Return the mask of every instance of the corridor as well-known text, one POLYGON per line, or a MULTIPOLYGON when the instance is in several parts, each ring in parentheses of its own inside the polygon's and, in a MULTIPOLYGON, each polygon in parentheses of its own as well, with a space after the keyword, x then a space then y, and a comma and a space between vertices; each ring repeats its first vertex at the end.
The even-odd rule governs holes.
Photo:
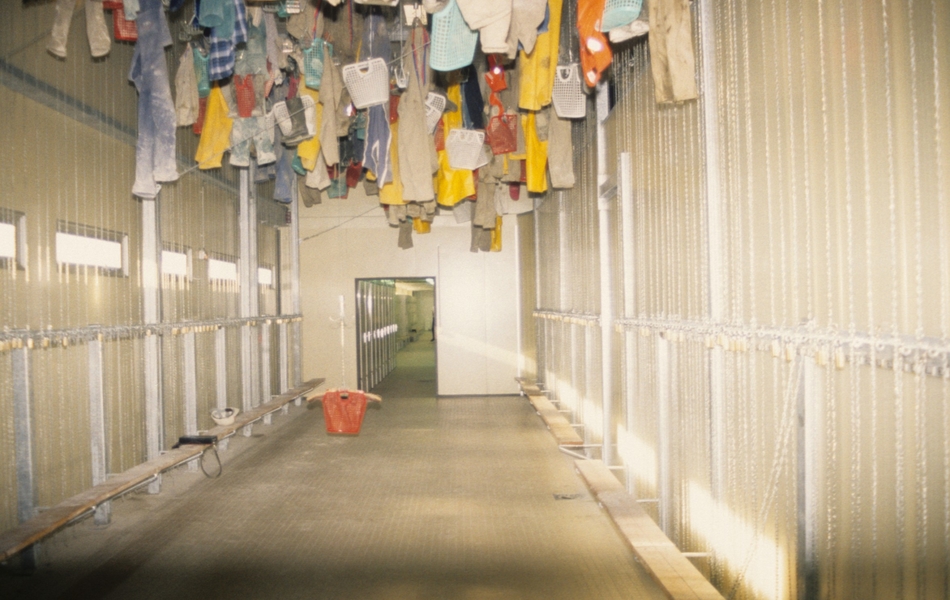
MULTIPOLYGON (((236 437, 222 454, 223 475, 215 480, 182 468, 166 477, 162 495, 133 494, 114 503, 113 524, 97 531, 90 518, 53 537, 41 547, 41 569, 29 576, 0 575, 0 596, 23 598, 357 598, 361 599, 656 598, 662 597, 573 471, 573 460, 557 451, 553 438, 522 397, 435 397, 432 344, 427 340, 413 343, 397 355, 397 368, 374 391, 385 399, 379 409, 369 408, 358 437, 327 437, 319 404, 291 409, 289 416, 275 416, 273 425, 254 424, 252 437, 236 437)), ((209 454, 204 467, 213 473, 217 465, 209 454)))

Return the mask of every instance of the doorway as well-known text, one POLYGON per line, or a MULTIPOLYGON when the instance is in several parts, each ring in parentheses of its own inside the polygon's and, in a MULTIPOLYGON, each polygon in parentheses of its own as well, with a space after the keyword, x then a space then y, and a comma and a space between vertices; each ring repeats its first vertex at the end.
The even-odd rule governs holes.
POLYGON ((356 279, 357 372, 359 389, 371 391, 396 369, 412 370, 403 374, 418 383, 430 384, 433 390, 437 389, 436 349, 437 345, 437 322, 435 294, 436 282, 434 277, 413 278, 356 279))

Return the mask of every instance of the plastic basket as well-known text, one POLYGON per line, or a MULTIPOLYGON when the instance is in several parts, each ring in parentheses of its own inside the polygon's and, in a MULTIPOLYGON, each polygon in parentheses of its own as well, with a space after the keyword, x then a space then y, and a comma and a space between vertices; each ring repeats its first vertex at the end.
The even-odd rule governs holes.
POLYGON ((117 41, 137 41, 137 25, 135 21, 125 19, 124 8, 118 8, 113 10, 113 19, 114 39, 117 41))
POLYGON ((555 78, 552 94, 552 100, 557 114, 560 118, 567 119, 583 118, 586 114, 587 98, 583 90, 578 63, 573 63, 569 65, 560 65, 556 67, 555 78))
POLYGON ((367 400, 364 392, 357 390, 329 390, 323 395, 322 403, 327 433, 346 434, 359 434, 366 410, 367 400))
POLYGON ((459 69, 472 64, 477 44, 478 32, 470 29, 465 21, 455 0, 450 0, 445 8, 432 16, 432 31, 430 41, 430 65, 432 69, 440 71, 449 71, 459 69))
POLYGON ((304 60, 304 78, 306 87, 315 90, 319 90, 322 79, 324 67, 324 41, 320 38, 315 38, 310 47, 303 50, 304 60))
POLYGON ((452 129, 446 138, 445 144, 448 155, 449 165, 454 169, 461 169, 474 170, 483 164, 482 148, 484 144, 485 135, 483 131, 460 129, 452 129))
POLYGON ((601 31, 607 32, 616 27, 627 25, 639 17, 642 7, 642 0, 606 0, 604 11, 601 24, 601 31))
POLYGON ((236 75, 233 78, 237 106, 238 116, 242 118, 247 118, 251 117, 256 103, 253 75, 249 74, 244 76, 236 75))
POLYGON ((197 82, 197 86, 199 97, 204 98, 210 94, 211 88, 209 79, 208 66, 209 57, 201 52, 196 46, 193 50, 194 65, 197 82))
POLYGON ((344 81, 355 107, 360 109, 388 102, 390 93, 389 86, 389 70, 385 61, 381 58, 374 58, 369 60, 344 66, 342 72, 344 81))
POLYGON ((434 133, 440 121, 446 105, 446 97, 440 94, 429 92, 425 100, 426 120, 427 127, 430 134, 434 133))
POLYGON ((492 116, 489 121, 486 134, 492 153, 496 155, 509 153, 517 150, 517 115, 505 113, 504 114, 492 116))

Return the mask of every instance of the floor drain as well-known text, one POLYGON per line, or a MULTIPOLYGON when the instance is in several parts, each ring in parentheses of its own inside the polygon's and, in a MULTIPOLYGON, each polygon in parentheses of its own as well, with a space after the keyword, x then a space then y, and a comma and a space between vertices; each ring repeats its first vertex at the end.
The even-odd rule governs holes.
POLYGON ((553 494, 555 500, 573 500, 581 498, 584 495, 580 494, 553 494))

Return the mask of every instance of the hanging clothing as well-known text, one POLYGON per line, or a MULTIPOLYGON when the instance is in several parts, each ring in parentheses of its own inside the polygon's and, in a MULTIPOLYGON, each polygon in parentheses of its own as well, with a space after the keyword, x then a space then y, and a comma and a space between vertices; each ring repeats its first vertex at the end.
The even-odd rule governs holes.
MULTIPOLYGON (((107 55, 111 48, 111 39, 106 24, 101 0, 85 0, 82 5, 85 12, 86 32, 92 57, 101 57, 107 55)), ((74 10, 76 6, 76 0, 57 0, 53 25, 47 47, 48 51, 61 58, 67 58, 67 43, 74 10)))
MULTIPOLYGON (((365 144, 362 162, 365 168, 373 172, 379 184, 385 184, 392 181, 392 169, 390 161, 391 134, 389 120, 389 108, 388 104, 371 106, 367 110, 367 123, 365 144)), ((389 64, 392 52, 384 16, 379 14, 371 14, 364 20, 363 48, 367 54, 366 58, 381 58, 389 64)))
POLYGON ((656 101, 660 103, 681 102, 697 98, 698 94, 695 79, 695 61, 692 43, 692 30, 689 0, 652 0, 649 14, 650 28, 649 42, 656 101))
POLYGON ((391 130, 392 138, 390 152, 390 159, 392 171, 392 181, 384 184, 380 186, 379 191, 380 203, 384 204, 393 205, 405 204, 403 192, 403 185, 400 176, 400 165, 398 149, 398 127, 391 130))
POLYGON ((328 165, 335 165, 341 162, 339 150, 339 138, 346 133, 346 129, 341 129, 338 116, 343 95, 344 85, 339 67, 333 62, 331 49, 329 45, 324 45, 324 65, 320 88, 320 98, 323 105, 320 133, 320 139, 325 159, 328 165))
POLYGON ((539 139, 537 128, 538 113, 530 112, 522 116, 522 121, 525 133, 526 153, 525 165, 526 169, 526 183, 528 192, 541 193, 547 191, 546 167, 547 163, 548 141, 539 139))
POLYGON ((549 111, 548 150, 548 168, 552 188, 572 188, 575 183, 573 164, 572 128, 570 120, 558 118, 554 111, 549 111))
POLYGON ((207 101, 207 106, 204 123, 195 158, 199 169, 205 170, 221 166, 223 154, 228 150, 233 122, 228 115, 229 110, 220 86, 214 85, 207 101))
POLYGON ((423 27, 419 26, 413 29, 410 38, 409 50, 403 58, 403 67, 408 76, 409 81, 397 108, 399 118, 396 124, 398 131, 398 150, 400 174, 403 187, 403 199, 410 201, 432 201, 435 197, 432 177, 438 168, 438 157, 435 150, 433 137, 427 132, 424 96, 427 92, 429 78, 427 69, 425 31, 423 27))
POLYGON ((175 78, 175 100, 176 122, 179 127, 192 125, 196 122, 199 112, 199 96, 195 72, 193 55, 190 44, 181 55, 178 69, 175 78))
POLYGON ((138 135, 136 147, 136 175, 132 193, 142 198, 154 198, 160 190, 159 182, 169 182, 178 180, 176 141, 176 117, 174 104, 172 100, 165 51, 172 41, 160 0, 142 0, 143 7, 138 16, 138 40, 135 46, 129 78, 135 85, 139 95, 138 104, 138 135))
POLYGON ((520 90, 519 105, 520 109, 537 111, 551 103, 559 49, 562 0, 549 0, 548 7, 549 17, 548 30, 538 35, 533 52, 529 53, 523 51, 519 57, 520 69, 520 90))
MULTIPOLYGON (((464 198, 475 195, 476 191, 472 170, 463 169, 454 169, 450 166, 447 150, 438 150, 439 167, 436 176, 437 200, 439 204, 446 206, 453 206, 464 198)), ((460 85, 456 83, 449 86, 446 94, 447 100, 455 106, 455 110, 446 110, 443 114, 442 120, 444 135, 447 140, 450 130, 462 127, 461 100, 461 92, 460 85)))
MULTIPOLYGON (((305 169, 311 171, 316 168, 317 159, 321 149, 320 133, 318 129, 315 135, 300 142, 297 148, 297 152, 305 169)), ((299 86, 298 91, 301 96, 307 95, 313 99, 316 112, 315 115, 315 123, 322 123, 323 113, 323 105, 319 103, 320 96, 319 92, 310 89, 303 86, 299 86)))
POLYGON ((538 29, 544 20, 547 3, 545 0, 512 0, 511 25, 507 40, 508 50, 507 54, 509 58, 515 58, 519 49, 519 43, 524 52, 529 53, 533 51, 538 34, 538 29))
MULTIPOLYGON (((210 37, 208 71, 210 81, 216 81, 227 78, 233 73, 235 64, 235 47, 239 44, 247 43, 248 29, 244 0, 227 0, 222 0, 224 8, 226 14, 222 25, 213 27, 210 37)), ((208 0, 204 0, 201 4, 202 8, 208 0)))
POLYGON ((612 61, 612 52, 605 36, 600 30, 600 25, 605 6, 605 0, 578 0, 577 9, 577 28, 579 36, 579 45, 582 73, 585 83, 589 87, 593 87, 599 82, 601 75, 609 66, 612 61))
POLYGON ((611 43, 617 44, 632 38, 649 34, 649 20, 648 1, 644 0, 642 4, 639 16, 634 20, 628 24, 611 29, 608 34, 611 43))
POLYGON ((399 221, 398 230, 398 239, 397 244, 400 249, 409 249, 413 248, 413 243, 412 236, 413 228, 412 221, 407 219, 399 221))
POLYGON ((240 118, 234 120, 231 135, 231 142, 230 165, 238 167, 247 167, 250 163, 250 147, 253 142, 256 153, 256 163, 261 166, 273 163, 277 160, 273 147, 273 125, 269 132, 266 125, 267 119, 262 116, 258 117, 240 118))
POLYGON ((512 9, 512 0, 457 0, 458 7, 469 28, 473 30, 478 30, 482 49, 485 54, 496 53, 506 53, 508 49, 507 37, 511 25, 512 9))

